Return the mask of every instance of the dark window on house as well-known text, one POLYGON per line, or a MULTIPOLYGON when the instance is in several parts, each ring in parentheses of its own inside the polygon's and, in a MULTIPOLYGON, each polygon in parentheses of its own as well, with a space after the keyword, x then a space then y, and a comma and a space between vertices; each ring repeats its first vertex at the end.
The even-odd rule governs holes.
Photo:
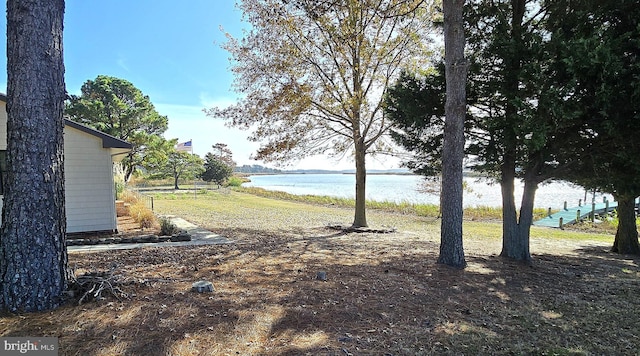
POLYGON ((4 191, 6 176, 7 163, 6 158, 6 151, 2 150, 0 150, 0 195, 4 195, 4 191))

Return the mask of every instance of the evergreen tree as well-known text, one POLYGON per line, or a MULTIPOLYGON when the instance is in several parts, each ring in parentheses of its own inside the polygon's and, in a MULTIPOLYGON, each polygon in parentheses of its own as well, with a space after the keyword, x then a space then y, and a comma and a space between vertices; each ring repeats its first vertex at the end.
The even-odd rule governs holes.
POLYGON ((145 164, 145 157, 149 155, 148 148, 152 140, 156 137, 161 137, 168 127, 168 118, 159 114, 151 102, 149 97, 145 95, 129 81, 100 74, 95 80, 89 80, 83 84, 80 96, 72 96, 64 112, 74 121, 88 125, 113 136, 131 143, 133 147, 122 162, 125 168, 125 181, 127 181, 137 168, 145 164))
POLYGON ((607 2, 588 0, 578 2, 561 0, 548 3, 553 12, 547 24, 553 31, 551 52, 559 59, 554 63, 557 73, 563 73, 565 94, 556 97, 563 109, 559 115, 575 117, 583 122, 582 126, 576 130, 575 150, 562 164, 573 167, 562 176, 589 189, 611 193, 618 202, 617 210, 619 221, 612 251, 625 254, 640 254, 634 200, 640 193, 640 142, 637 137, 640 130, 640 27, 637 22, 640 17, 640 0, 626 0, 607 2))
POLYGON ((462 170, 465 140, 464 135, 464 122, 466 110, 466 80, 468 64, 464 55, 465 44, 463 10, 465 0, 443 0, 446 86, 445 109, 445 121, 443 135, 442 173, 441 216, 441 241, 438 262, 452 266, 462 268, 466 266, 462 241, 463 203, 462 170))
POLYGON ((61 304, 68 280, 67 255, 65 239, 66 231, 63 148, 63 113, 65 94, 63 52, 63 30, 64 0, 9 0, 7 4, 7 68, 8 72, 7 97, 7 166, 0 238, 0 309, 12 312, 29 312, 55 308, 61 304))
MULTIPOLYGON (((550 32, 543 25, 549 10, 538 1, 506 0, 500 1, 473 1, 466 7, 465 18, 467 22, 468 48, 471 64, 468 82, 469 101, 472 107, 467 114, 466 134, 468 143, 466 151, 470 158, 469 167, 495 179, 501 185, 503 220, 503 244, 501 256, 526 261, 531 259, 529 241, 535 195, 538 185, 544 181, 559 176, 572 166, 559 164, 567 159, 575 149, 576 133, 581 124, 581 119, 568 115, 557 115, 562 106, 555 99, 566 94, 565 88, 557 86, 558 81, 564 80, 553 65, 555 59, 549 51, 550 32), (514 194, 516 178, 524 180, 524 193, 518 212, 514 194)), ((394 135, 397 141, 410 150, 418 153, 417 159, 409 165, 431 175, 442 166, 437 154, 442 146, 444 98, 442 94, 443 72, 440 68, 425 72, 424 78, 407 72, 389 92, 387 114, 399 126, 394 135)))
POLYGON ((210 153, 205 156, 204 171, 201 175, 201 178, 205 181, 209 182, 213 181, 219 186, 225 183, 228 178, 233 174, 233 169, 218 157, 210 153))
POLYGON ((206 181, 212 181, 219 185, 224 184, 227 179, 232 176, 236 164, 233 160, 232 152, 225 143, 217 143, 212 146, 213 151, 205 155, 204 171, 201 175, 202 179, 206 181))

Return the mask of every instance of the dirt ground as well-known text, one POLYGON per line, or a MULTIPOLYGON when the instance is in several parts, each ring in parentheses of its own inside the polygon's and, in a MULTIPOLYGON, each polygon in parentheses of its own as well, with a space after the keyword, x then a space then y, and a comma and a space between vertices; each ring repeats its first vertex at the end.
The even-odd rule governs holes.
MULTIPOLYGON (((523 264, 499 258, 500 239, 489 237, 464 239, 468 267, 461 271, 437 264, 439 220, 420 219, 419 224, 427 229, 416 233, 403 228, 394 233, 347 233, 331 229, 319 221, 342 221, 352 213, 347 210, 293 206, 231 194, 208 200, 155 202, 168 215, 187 210, 183 217, 232 240, 234 244, 199 246, 165 247, 152 246, 95 253, 69 253, 69 263, 77 276, 96 275, 108 278, 108 285, 124 292, 109 296, 107 287, 101 298, 78 305, 74 300, 56 310, 48 312, 0 316, 0 336, 59 336, 61 355, 489 355, 640 355, 640 257, 610 254, 608 243, 583 240, 532 238, 533 264, 523 264), (203 280, 212 282, 215 290, 209 294, 192 292, 192 283, 203 280)), ((118 229, 125 235, 150 234, 123 218, 118 229)), ((387 216, 390 222, 418 218, 387 216)), ((499 229, 499 224, 486 226, 492 233, 499 229)), ((374 216, 380 222, 386 216, 374 216)))
POLYGON ((604 244, 534 242, 538 251, 531 266, 496 257, 495 241, 470 241, 466 244, 468 267, 461 271, 436 264, 438 244, 407 232, 387 234, 344 233, 323 227, 296 228, 289 230, 267 231, 236 227, 219 229, 218 233, 236 240, 235 244, 192 247, 149 248, 93 253, 71 253, 69 259, 77 274, 116 270, 112 281, 128 294, 120 299, 112 296, 78 306, 72 303, 52 312, 0 316, 0 336, 46 335, 59 337, 62 355, 462 355, 529 354, 552 355, 638 355, 640 315, 640 258, 612 255, 604 244), (191 284, 200 280, 212 281, 215 291, 211 293, 192 293, 191 284), (319 271, 326 273, 326 280, 317 279, 319 271))

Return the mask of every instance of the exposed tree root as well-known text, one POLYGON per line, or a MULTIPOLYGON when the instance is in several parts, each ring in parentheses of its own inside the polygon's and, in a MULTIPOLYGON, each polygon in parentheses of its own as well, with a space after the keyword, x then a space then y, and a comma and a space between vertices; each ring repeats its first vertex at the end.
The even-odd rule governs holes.
POLYGON ((394 233, 396 232, 396 228, 391 227, 387 228, 376 229, 367 227, 358 227, 339 225, 328 225, 327 227, 331 229, 341 231, 347 233, 377 233, 381 234, 394 233))

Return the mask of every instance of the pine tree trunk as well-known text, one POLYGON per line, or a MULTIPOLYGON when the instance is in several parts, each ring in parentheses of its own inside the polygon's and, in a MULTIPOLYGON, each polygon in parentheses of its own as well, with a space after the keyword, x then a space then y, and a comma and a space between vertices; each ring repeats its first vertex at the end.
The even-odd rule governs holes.
POLYGON ((356 196, 354 221, 352 227, 358 228, 359 227, 367 227, 366 210, 366 157, 364 143, 356 142, 355 148, 356 178, 356 187, 355 198, 356 196))
POLYGON ((530 236, 530 229, 533 223, 533 210, 535 201, 535 197, 538 187, 538 182, 525 179, 523 195, 519 217, 519 227, 522 244, 522 252, 521 256, 524 256, 524 260, 530 260, 530 248, 529 244, 530 236))
POLYGON ((466 78, 468 65, 464 56, 464 49, 465 45, 463 13, 464 0, 443 0, 444 20, 445 62, 446 91, 445 122, 442 164, 441 225, 441 242, 438 263, 464 269, 466 265, 462 239, 463 203, 462 167, 464 155, 464 120, 466 112, 466 78))
POLYGON ((517 234, 518 229, 517 222, 517 213, 513 193, 513 182, 501 182, 502 204, 502 251, 500 255, 504 257, 508 257, 512 248, 511 244, 517 234))
POLYGON ((50 309, 61 305, 61 297, 67 286, 67 256, 65 242, 66 228, 63 159, 63 108, 65 96, 63 55, 62 47, 64 0, 10 0, 7 4, 7 32, 8 84, 7 107, 8 118, 7 129, 7 169, 0 243, 0 307, 11 312, 26 312, 50 309))
POLYGON ((636 222, 635 207, 635 196, 616 196, 616 200, 618 201, 617 213, 619 222, 615 237, 614 243, 611 251, 622 254, 633 254, 640 255, 640 245, 638 239, 638 234, 636 222))
POLYGON ((538 183, 531 180, 525 180, 523 196, 520 210, 519 219, 516 213, 515 203, 513 195, 513 178, 509 184, 503 184, 503 241, 502 250, 500 256, 526 262, 531 261, 530 248, 530 229, 533 219, 533 209, 538 183))
MULTIPOLYGON (((514 185, 516 168, 518 139, 515 130, 519 117, 518 109, 515 104, 519 97, 521 60, 518 56, 519 52, 509 54, 505 60, 506 72, 504 87, 504 93, 506 97, 505 114, 506 122, 502 133, 505 143, 501 173, 501 184, 503 207, 503 244, 500 256, 520 260, 530 260, 528 242, 529 226, 524 227, 519 224, 514 195, 514 185), (526 229, 526 239, 522 234, 523 229, 526 229), (523 246, 524 242, 528 246, 523 246)), ((511 0, 511 7, 512 14, 511 23, 511 47, 515 50, 522 39, 522 24, 525 8, 525 0, 511 0)), ((523 196, 523 204, 525 204, 525 197, 523 196)), ((535 195, 535 188, 533 194, 535 195)))
POLYGON ((500 180, 502 204, 502 220, 503 252, 510 249, 509 244, 513 235, 517 234, 517 213, 514 194, 515 166, 515 159, 512 154, 505 154, 503 159, 504 161, 501 170, 501 180, 500 180))

